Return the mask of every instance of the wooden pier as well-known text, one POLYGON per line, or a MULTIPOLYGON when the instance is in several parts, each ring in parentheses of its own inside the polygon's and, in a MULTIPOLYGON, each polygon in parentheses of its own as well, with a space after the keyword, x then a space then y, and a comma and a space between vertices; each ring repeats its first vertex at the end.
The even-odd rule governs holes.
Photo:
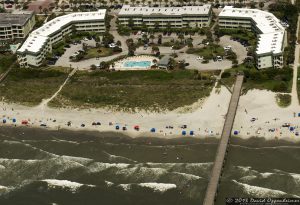
POLYGON ((213 205, 217 196, 218 188, 225 160, 230 137, 234 121, 239 100, 242 86, 244 77, 243 75, 238 75, 236 79, 236 80, 231 98, 226 117, 218 149, 217 151, 215 160, 208 185, 205 196, 203 205, 213 205))

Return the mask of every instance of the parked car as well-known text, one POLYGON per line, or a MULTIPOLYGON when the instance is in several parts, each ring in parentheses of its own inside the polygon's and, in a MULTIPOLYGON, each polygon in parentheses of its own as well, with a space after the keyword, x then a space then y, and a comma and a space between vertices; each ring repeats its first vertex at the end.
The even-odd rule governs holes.
POLYGON ((222 61, 224 59, 220 56, 216 56, 216 61, 222 61))
POLYGON ((116 47, 116 44, 115 43, 111 43, 110 42, 109 47, 112 48, 116 47))
POLYGON ((203 56, 199 56, 198 55, 197 60, 203 60, 205 58, 203 56))

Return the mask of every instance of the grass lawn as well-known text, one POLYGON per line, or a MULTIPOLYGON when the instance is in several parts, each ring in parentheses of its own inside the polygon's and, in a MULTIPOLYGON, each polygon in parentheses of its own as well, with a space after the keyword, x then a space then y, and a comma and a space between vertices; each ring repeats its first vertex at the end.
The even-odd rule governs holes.
POLYGON ((245 93, 249 90, 254 89, 269 90, 275 92, 282 92, 289 93, 291 92, 293 71, 291 68, 275 69, 271 68, 267 69, 258 70, 255 68, 247 68, 240 64, 237 68, 232 68, 225 71, 222 75, 222 82, 231 87, 235 81, 235 74, 238 72, 244 72, 245 78, 243 85, 243 92, 245 93))
POLYGON ((24 69, 16 68, 11 71, 8 75, 6 79, 0 84, 0 97, 8 102, 22 103, 21 104, 32 106, 39 104, 42 100, 42 99, 51 97, 67 77, 69 70, 68 68, 62 69, 64 68, 42 69, 24 69))
POLYGON ((200 74, 191 70, 185 70, 169 72, 158 70, 151 71, 133 71, 111 72, 100 71, 90 72, 77 72, 54 100, 50 104, 51 106, 76 107, 84 108, 99 107, 107 107, 113 109, 129 111, 135 111, 141 109, 152 111, 172 110, 185 105, 189 105, 204 97, 209 95, 216 79, 211 79, 213 72, 204 72, 200 74))
POLYGON ((0 74, 5 72, 16 60, 16 56, 15 56, 11 54, 7 53, 8 54, 0 54, 0 74))
POLYGON ((84 59, 87 59, 99 57, 104 57, 109 56, 113 54, 113 52, 111 48, 99 47, 101 48, 89 48, 87 49, 87 53, 85 54, 84 59))
POLYGON ((212 44, 202 48, 189 48, 186 52, 186 53, 191 54, 195 54, 201 56, 205 57, 203 58, 209 60, 213 59, 214 56, 224 56, 225 54, 225 53, 224 49, 220 46, 215 44, 212 44))

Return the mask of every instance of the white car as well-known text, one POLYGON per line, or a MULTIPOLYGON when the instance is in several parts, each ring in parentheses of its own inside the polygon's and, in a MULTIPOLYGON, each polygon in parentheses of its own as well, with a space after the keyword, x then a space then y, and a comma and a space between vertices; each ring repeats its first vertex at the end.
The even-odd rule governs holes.
POLYGON ((112 48, 116 47, 116 44, 114 43, 112 43, 108 45, 110 46, 108 47, 112 48))
POLYGON ((84 41, 88 41, 88 39, 86 38, 83 39, 84 41))
POLYGON ((231 50, 233 48, 229 45, 227 46, 226 47, 225 45, 224 50, 231 50))
POLYGON ((222 61, 223 60, 221 56, 216 56, 216 60, 218 61, 222 61))
POLYGON ((198 55, 197 60, 203 60, 204 59, 203 56, 199 56, 198 55))

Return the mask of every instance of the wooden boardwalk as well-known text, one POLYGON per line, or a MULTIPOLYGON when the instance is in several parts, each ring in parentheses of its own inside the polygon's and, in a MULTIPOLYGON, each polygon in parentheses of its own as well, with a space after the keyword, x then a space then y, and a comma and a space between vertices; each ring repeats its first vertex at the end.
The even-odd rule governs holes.
POLYGON ((229 143, 229 140, 231 133, 238 104, 244 76, 242 75, 238 75, 234 86, 233 94, 232 94, 224 125, 221 137, 219 146, 217 151, 215 160, 213 168, 211 174, 209 183, 206 192, 203 205, 212 205, 214 204, 218 189, 219 182, 221 177, 227 151, 227 147, 229 143))

